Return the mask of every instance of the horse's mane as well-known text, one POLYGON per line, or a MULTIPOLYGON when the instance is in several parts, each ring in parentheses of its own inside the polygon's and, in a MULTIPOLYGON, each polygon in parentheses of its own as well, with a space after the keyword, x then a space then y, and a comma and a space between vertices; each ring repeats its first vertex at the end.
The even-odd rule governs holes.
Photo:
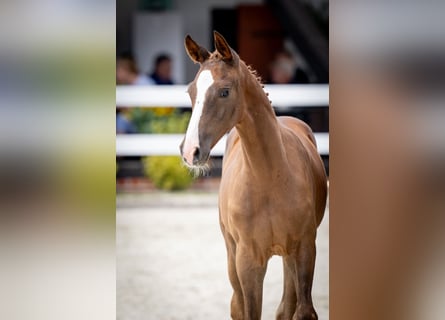
POLYGON ((262 82, 262 78, 261 77, 256 70, 252 68, 252 66, 246 64, 247 68, 251 74, 256 80, 260 85, 264 87, 262 82))
MULTIPOLYGON (((263 86, 262 79, 260 75, 259 76, 256 70, 251 67, 253 66, 248 65, 243 61, 250 73, 256 80, 259 84, 263 86)), ((212 53, 211 54, 209 58, 211 60, 217 61, 222 59, 222 58, 221 54, 217 51, 216 51, 212 53)))
MULTIPOLYGON (((246 64, 247 68, 252 76, 258 83, 263 89, 264 91, 264 84, 263 84, 261 76, 258 73, 258 72, 249 65, 246 64)), ((268 98, 269 94, 269 93, 265 91, 264 92, 268 98)), ((272 101, 269 100, 269 103, 272 104, 272 101)))

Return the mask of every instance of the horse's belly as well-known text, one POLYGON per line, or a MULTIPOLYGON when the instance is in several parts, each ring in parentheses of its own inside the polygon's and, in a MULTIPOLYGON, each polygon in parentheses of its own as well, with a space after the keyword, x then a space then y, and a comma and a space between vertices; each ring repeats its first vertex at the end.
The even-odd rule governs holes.
POLYGON ((234 240, 237 245, 243 245, 250 248, 258 260, 264 261, 268 259, 273 255, 286 256, 295 252, 298 242, 303 238, 308 226, 312 225, 312 231, 316 228, 312 214, 304 214, 298 211, 294 211, 284 214, 275 209, 269 210, 244 209, 242 204, 238 203, 229 203, 226 212, 222 212, 222 223, 226 231, 234 240))
POLYGON ((222 181, 220 193, 220 214, 221 222, 225 229, 237 243, 246 245, 255 249, 256 254, 262 259, 266 259, 273 255, 287 256, 295 249, 297 243, 309 226, 316 228, 313 212, 305 205, 307 209, 303 209, 302 202, 298 207, 294 201, 299 197, 293 196, 292 198, 284 195, 274 196, 267 194, 267 190, 263 194, 245 184, 242 189, 242 175, 238 177, 229 175, 222 181))

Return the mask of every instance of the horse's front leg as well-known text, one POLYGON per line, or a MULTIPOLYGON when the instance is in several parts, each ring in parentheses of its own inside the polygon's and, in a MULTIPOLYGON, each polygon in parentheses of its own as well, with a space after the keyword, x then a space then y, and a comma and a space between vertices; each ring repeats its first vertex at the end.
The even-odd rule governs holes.
POLYGON ((317 320, 318 317, 313 306, 312 297, 312 287, 316 253, 315 240, 315 232, 312 234, 308 235, 302 239, 297 249, 296 256, 296 279, 297 305, 296 312, 294 315, 293 320, 317 320))
POLYGON ((241 244, 237 246, 236 255, 236 269, 242 290, 244 303, 244 320, 257 320, 261 319, 263 286, 263 282, 267 267, 267 261, 262 262, 253 254, 253 250, 245 245, 241 244))
POLYGON ((244 320, 244 303, 242 290, 241 286, 236 269, 236 245, 231 235, 225 231, 222 226, 227 252, 228 269, 229 279, 233 289, 233 293, 231 301, 230 310, 231 318, 234 320, 244 320))
POLYGON ((295 312, 296 308, 297 301, 295 281, 296 271, 296 263, 294 254, 289 256, 283 256, 283 278, 284 282, 282 299, 278 308, 276 315, 276 320, 291 320, 295 312))

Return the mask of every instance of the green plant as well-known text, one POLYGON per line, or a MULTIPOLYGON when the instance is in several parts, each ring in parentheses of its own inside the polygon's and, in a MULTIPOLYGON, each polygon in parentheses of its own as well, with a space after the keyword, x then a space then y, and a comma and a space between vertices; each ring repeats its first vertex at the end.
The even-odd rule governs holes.
MULTIPOLYGON (((165 190, 183 190, 190 186, 193 181, 193 178, 188 169, 183 164, 179 156, 151 156, 143 158, 144 170, 145 174, 154 184, 157 188, 165 190)), ((134 108, 130 116, 137 127, 139 133, 185 133, 190 117, 190 112, 181 113, 177 109, 169 108, 134 108)))
POLYGON ((185 133, 191 114, 188 112, 181 113, 178 109, 166 108, 161 107, 159 108, 135 108, 131 110, 129 116, 136 127, 139 133, 185 133))
POLYGON ((170 191, 187 189, 193 181, 193 178, 187 168, 183 166, 182 161, 179 156, 152 156, 144 158, 144 167, 145 173, 151 180, 157 188, 170 191))

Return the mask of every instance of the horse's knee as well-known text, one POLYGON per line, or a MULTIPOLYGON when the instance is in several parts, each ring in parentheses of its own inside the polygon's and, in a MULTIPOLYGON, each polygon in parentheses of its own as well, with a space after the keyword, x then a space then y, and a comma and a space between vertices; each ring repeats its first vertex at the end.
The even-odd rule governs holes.
POLYGON ((239 292, 234 292, 232 296, 230 310, 231 308, 231 318, 234 320, 242 320, 244 317, 244 303, 242 294, 239 292))
POLYGON ((314 309, 312 305, 299 305, 301 306, 297 306, 297 309, 292 320, 318 320, 318 316, 314 309))
POLYGON ((296 310, 296 304, 295 291, 293 292, 287 292, 285 291, 279 306, 276 312, 276 320, 291 320, 296 310))

